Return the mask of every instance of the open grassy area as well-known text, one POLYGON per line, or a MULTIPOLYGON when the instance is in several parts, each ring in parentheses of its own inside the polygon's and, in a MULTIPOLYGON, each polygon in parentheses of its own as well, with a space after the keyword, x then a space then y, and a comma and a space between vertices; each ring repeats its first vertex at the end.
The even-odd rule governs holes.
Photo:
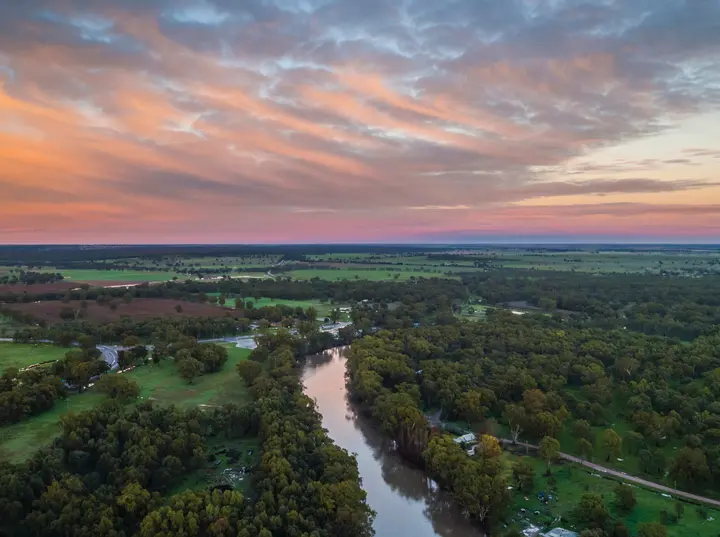
MULTIPOLYGON (((663 496, 657 492, 634 486, 638 505, 628 514, 618 512, 614 505, 614 491, 618 481, 595 475, 578 465, 567 463, 553 466, 553 480, 543 476, 545 472, 545 462, 533 457, 528 459, 535 468, 535 484, 532 492, 516 493, 509 517, 515 519, 515 525, 521 530, 528 522, 541 527, 545 525, 552 527, 561 526, 572 530, 572 512, 583 494, 601 494, 612 516, 623 520, 632 535, 637 535, 637 527, 640 523, 653 521, 661 522, 661 512, 665 511, 670 514, 674 514, 677 500, 663 496), (538 491, 552 494, 555 500, 546 505, 542 504, 537 498, 538 491), (521 513, 520 509, 526 509, 525 514, 521 513), (534 515, 535 511, 539 511, 541 515, 534 515), (557 520, 562 516, 562 522, 557 520)), ((720 511, 707 507, 708 518, 699 516, 696 505, 685 503, 684 516, 676 523, 668 525, 668 536, 673 537, 715 537, 720 531, 720 511)), ((509 455, 508 462, 518 460, 519 456, 509 455)))
MULTIPOLYGON (((242 404, 250 399, 245 385, 236 370, 237 363, 247 358, 251 351, 237 348, 231 344, 224 344, 229 354, 229 358, 222 371, 198 377, 192 385, 180 377, 172 360, 167 360, 159 365, 142 366, 128 373, 123 373, 133 379, 141 388, 141 397, 148 398, 161 404, 174 404, 183 408, 199 406, 214 406, 229 403, 242 404)), ((90 389, 81 394, 71 394, 65 401, 60 401, 49 411, 16 424, 0 427, 0 460, 8 460, 12 462, 21 462, 34 453, 38 448, 49 444, 60 431, 59 418, 69 412, 80 412, 90 410, 103 401, 105 396, 90 389)), ((3 347, 33 347, 28 345, 5 344, 0 346, 0 353, 3 347)), ((64 349, 46 346, 41 346, 57 349, 62 357, 64 349)))
POLYGON ((61 431, 59 420, 62 416, 70 412, 81 412, 90 410, 105 400, 105 396, 90 389, 82 394, 74 394, 69 396, 63 401, 58 401, 53 408, 49 411, 12 425, 0 427, 0 459, 15 463, 22 462, 32 455, 41 447, 49 445, 52 441, 61 431))
MULTIPOLYGON (((318 311, 318 316, 322 318, 328 316, 333 309, 346 306, 342 304, 333 304, 327 301, 323 302, 317 299, 302 300, 262 297, 257 298, 251 297, 243 297, 245 302, 251 301, 256 309, 268 306, 283 305, 294 308, 300 307, 305 310, 310 307, 314 307, 318 311)), ((235 296, 227 298, 225 307, 231 308, 235 308, 235 296)), ((208 296, 219 296, 221 293, 208 293, 208 296)))
POLYGON ((223 344, 228 349, 229 359, 221 371, 197 377, 191 385, 179 375, 173 360, 167 360, 158 365, 151 365, 139 367, 132 371, 124 374, 136 382, 141 387, 141 397, 150 399, 162 404, 173 404, 185 408, 199 406, 218 406, 230 402, 240 404, 246 402, 249 396, 243 382, 235 369, 238 362, 247 358, 251 351, 246 349, 240 349, 231 344, 223 344))
POLYGON ((181 274, 171 271, 148 271, 116 270, 71 270, 64 269, 60 271, 64 278, 68 280, 81 282, 86 281, 132 282, 157 281, 164 281, 171 280, 175 275, 180 279, 186 279, 189 277, 185 274, 181 274))
POLYGON ((6 369, 14 367, 20 369, 42 362, 53 360, 57 360, 63 358, 68 349, 50 345, 23 344, 7 343, 0 343, 0 374, 6 369))

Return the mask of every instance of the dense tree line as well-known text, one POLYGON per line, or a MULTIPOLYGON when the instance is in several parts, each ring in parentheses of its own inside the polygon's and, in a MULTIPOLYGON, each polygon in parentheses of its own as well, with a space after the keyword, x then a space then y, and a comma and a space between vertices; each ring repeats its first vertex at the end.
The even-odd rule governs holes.
POLYGON ((712 333, 716 325, 720 323, 720 276, 707 275, 701 278, 676 277, 667 275, 625 274, 593 275, 560 271, 496 270, 478 274, 466 275, 463 280, 471 294, 481 297, 488 305, 522 301, 546 311, 564 310, 581 314, 570 318, 571 322, 584 326, 594 326, 606 328, 624 327, 651 335, 661 335, 689 340, 712 333))
POLYGON ((80 320, 66 322, 44 327, 40 326, 27 327, 17 330, 13 337, 16 342, 50 341, 62 346, 68 346, 83 335, 91 336, 101 343, 122 343, 129 334, 151 342, 157 339, 163 339, 168 332, 174 332, 199 339, 208 339, 241 333, 249 331, 250 320, 227 317, 158 317, 142 319, 134 319, 130 317, 123 317, 117 321, 101 325, 80 320))
POLYGON ((285 333, 264 336, 248 362, 255 367, 240 366, 240 370, 258 404, 260 415, 260 436, 263 443, 261 465, 256 479, 257 500, 252 518, 238 535, 244 536, 279 537, 309 535, 320 537, 355 536, 359 537, 372 535, 372 513, 365 501, 366 494, 360 487, 356 461, 347 451, 335 446, 322 427, 320 418, 312 401, 304 395, 295 366, 297 356, 306 346, 301 340, 285 333))
POLYGON ((393 436, 405 456, 418 460, 426 444, 424 411, 439 410, 444 418, 478 424, 492 417, 502 422, 511 436, 538 442, 546 437, 557 437, 562 430, 570 430, 580 456, 609 458, 628 454, 637 457, 640 472, 660 479, 667 472, 671 483, 688 490, 720 485, 720 405, 716 402, 720 389, 720 333, 699 338, 688 345, 664 338, 647 336, 627 330, 605 330, 567 327, 564 323, 541 318, 519 317, 500 312, 490 315, 486 322, 382 332, 354 343, 348 363, 351 391, 356 400, 365 405, 393 436), (621 437, 611 426, 618 420, 624 420, 632 430, 621 437), (676 451, 665 447, 682 444, 676 451))
POLYGON ((65 416, 62 420, 63 431, 51 448, 40 451, 24 465, 0 464, 0 535, 18 537, 30 536, 47 537, 74 536, 130 536, 155 537, 174 535, 198 535, 236 537, 239 520, 249 505, 240 493, 232 491, 207 491, 187 492, 174 496, 167 503, 162 495, 192 470, 202 466, 206 458, 206 437, 219 434, 234 438, 256 433, 259 417, 253 408, 228 405, 210 412, 193 411, 183 412, 173 407, 161 408, 146 402, 130 407, 123 407, 111 402, 93 411, 65 416))
POLYGON ((19 269, 4 275, 0 275, 0 284, 21 284, 30 285, 50 283, 63 280, 62 274, 58 273, 43 273, 19 269))
POLYGON ((20 372, 15 368, 9 368, 4 370, 0 380, 0 426, 20 421, 26 417, 36 415, 51 409, 57 400, 65 397, 66 392, 60 379, 46 369, 40 368, 20 372))

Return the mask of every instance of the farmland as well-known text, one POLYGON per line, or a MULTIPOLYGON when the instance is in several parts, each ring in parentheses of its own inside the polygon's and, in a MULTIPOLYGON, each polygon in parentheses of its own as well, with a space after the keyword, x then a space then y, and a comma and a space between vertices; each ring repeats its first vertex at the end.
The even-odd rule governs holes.
POLYGON ((360 268, 312 269, 304 269, 294 270, 283 275, 296 279, 305 280, 316 278, 327 280, 339 280, 348 279, 379 281, 390 281, 395 280, 406 281, 412 278, 438 278, 449 277, 440 272, 433 272, 410 269, 400 269, 397 267, 383 267, 369 268, 360 268))
POLYGON ((80 301, 70 301, 66 303, 59 301, 48 301, 29 303, 7 304, 6 309, 17 311, 29 314, 38 320, 43 320, 50 324, 62 322, 61 312, 68 309, 73 311, 82 312, 82 318, 90 322, 101 323, 115 322, 125 316, 131 316, 136 319, 155 317, 161 316, 166 317, 219 317, 233 314, 226 309, 218 306, 196 302, 190 302, 167 299, 133 299, 131 303, 119 302, 115 310, 107 305, 100 305, 95 302, 88 302, 87 307, 83 309, 80 301))

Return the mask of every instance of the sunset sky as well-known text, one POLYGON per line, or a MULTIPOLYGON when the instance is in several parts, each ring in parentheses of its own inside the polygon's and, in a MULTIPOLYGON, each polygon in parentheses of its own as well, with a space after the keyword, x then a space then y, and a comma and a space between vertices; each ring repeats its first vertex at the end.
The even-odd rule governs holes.
POLYGON ((8 0, 0 2, 0 243, 457 242, 519 240, 720 241, 720 0, 8 0))

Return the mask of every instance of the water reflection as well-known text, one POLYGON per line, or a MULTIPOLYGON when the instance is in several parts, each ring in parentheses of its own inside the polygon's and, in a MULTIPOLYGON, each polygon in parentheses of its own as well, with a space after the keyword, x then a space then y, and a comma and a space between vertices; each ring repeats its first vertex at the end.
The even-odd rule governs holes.
POLYGON ((389 442, 349 405, 345 386, 345 360, 342 349, 336 349, 308 358, 303 377, 307 394, 317 401, 318 411, 323 415, 323 425, 337 444, 356 454, 363 487, 367 491, 369 504, 377 513, 374 525, 377 537, 394 537, 404 535, 415 537, 479 537, 484 535, 464 518, 445 493, 437 489, 436 485, 419 470, 408 465, 391 451, 389 442))

